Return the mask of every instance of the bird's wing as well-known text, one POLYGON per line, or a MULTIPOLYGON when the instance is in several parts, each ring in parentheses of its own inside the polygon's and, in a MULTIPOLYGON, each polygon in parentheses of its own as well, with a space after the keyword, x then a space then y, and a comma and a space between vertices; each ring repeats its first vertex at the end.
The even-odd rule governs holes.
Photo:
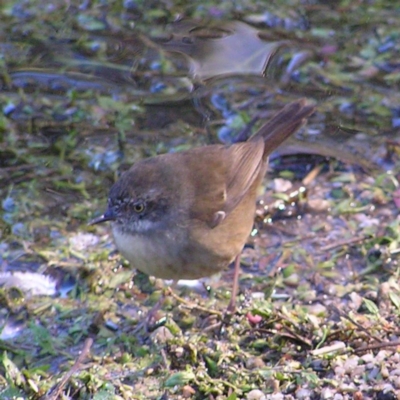
POLYGON ((203 147, 201 152, 191 151, 186 153, 188 163, 196 162, 197 168, 188 166, 187 170, 195 172, 190 179, 193 183, 193 196, 191 200, 190 213, 192 218, 201 219, 211 227, 215 227, 237 206, 246 194, 251 186, 258 177, 265 164, 263 157, 264 145, 263 140, 239 143, 229 146, 214 145, 203 147))

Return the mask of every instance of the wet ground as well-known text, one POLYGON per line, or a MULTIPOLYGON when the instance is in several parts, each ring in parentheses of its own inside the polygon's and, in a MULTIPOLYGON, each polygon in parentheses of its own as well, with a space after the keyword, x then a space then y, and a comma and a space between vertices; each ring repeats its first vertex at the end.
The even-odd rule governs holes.
POLYGON ((280 7, 253 2, 189 5, 158 2, 86 3, 61 2, 49 4, 13 1, 0 7, 0 194, 2 199, 0 214, 0 318, 1 330, 0 396, 31 398, 161 398, 228 399, 245 398, 400 398, 398 347, 400 290, 398 283, 399 226, 400 60, 400 9, 386 2, 280 2, 280 7), (104 211, 109 187, 133 162, 156 154, 178 151, 208 143, 229 143, 291 100, 303 97, 315 103, 317 110, 303 129, 271 156, 271 167, 260 196, 254 230, 243 253, 238 313, 217 325, 229 300, 231 270, 197 288, 180 287, 176 292, 184 301, 170 295, 149 333, 133 333, 136 325, 168 284, 136 274, 117 253, 108 226, 88 227, 87 222, 104 211), (69 376, 67 375, 89 338, 94 342, 69 376))

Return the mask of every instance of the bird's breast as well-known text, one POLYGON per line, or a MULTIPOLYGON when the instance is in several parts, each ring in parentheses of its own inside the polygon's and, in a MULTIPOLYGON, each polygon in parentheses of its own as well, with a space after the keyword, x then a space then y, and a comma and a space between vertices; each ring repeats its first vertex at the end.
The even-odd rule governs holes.
POLYGON ((203 277, 209 276, 218 272, 229 264, 230 260, 226 260, 223 264, 218 260, 214 259, 207 251, 199 250, 188 241, 188 235, 179 230, 175 231, 170 229, 166 232, 161 231, 146 234, 138 233, 127 233, 119 229, 114 224, 113 229, 113 234, 117 248, 122 255, 128 260, 132 267, 137 269, 146 274, 160 278, 176 280, 183 279, 197 279, 203 277))
POLYGON ((174 258, 168 240, 161 240, 155 235, 136 233, 135 234, 122 232, 118 227, 113 227, 113 233, 116 245, 120 253, 128 260, 132 267, 137 269, 149 275, 165 279, 173 279, 174 271, 174 258))

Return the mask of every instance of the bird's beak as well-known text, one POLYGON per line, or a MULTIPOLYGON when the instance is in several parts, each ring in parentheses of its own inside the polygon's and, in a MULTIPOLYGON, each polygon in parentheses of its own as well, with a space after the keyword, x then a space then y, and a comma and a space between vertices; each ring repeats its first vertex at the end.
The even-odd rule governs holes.
POLYGON ((95 218, 88 223, 89 226, 101 223, 108 221, 113 221, 116 219, 116 215, 114 211, 112 209, 108 208, 104 214, 96 218, 95 218))

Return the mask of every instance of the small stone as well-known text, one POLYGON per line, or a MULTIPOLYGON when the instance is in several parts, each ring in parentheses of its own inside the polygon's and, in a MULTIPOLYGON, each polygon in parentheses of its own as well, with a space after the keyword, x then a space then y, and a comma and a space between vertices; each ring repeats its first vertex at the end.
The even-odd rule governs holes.
POLYGON ((173 336, 169 329, 163 326, 161 326, 155 330, 151 333, 150 338, 154 344, 163 344, 167 342, 169 340, 173 338, 173 336))
POLYGON ((378 375, 380 371, 378 367, 376 367, 376 366, 372 368, 368 374, 368 380, 372 380, 376 379, 376 378, 378 375))
POLYGON ((337 287, 334 284, 328 283, 325 286, 324 291, 326 294, 327 295, 332 296, 336 296, 338 292, 338 291, 337 287))
POLYGON ((304 303, 310 302, 309 303, 313 302, 317 298, 317 294, 315 290, 311 289, 308 290, 302 293, 302 299, 304 303))
POLYGON ((274 186, 274 190, 278 192, 285 192, 291 189, 292 187, 293 186, 291 181, 281 178, 277 178, 273 180, 274 186))
POLYGON ((296 273, 294 273, 289 276, 285 278, 284 277, 284 282, 287 286, 292 287, 296 287, 298 286, 300 281, 300 276, 296 273))
POLYGON ((250 370, 256 369, 263 368, 265 365, 264 361, 261 358, 257 357, 250 357, 246 362, 246 368, 250 370))
POLYGON ((319 212, 323 212, 327 211, 331 208, 331 204, 328 200, 322 199, 309 199, 307 202, 307 207, 310 211, 319 212))
POLYGON ((363 400, 364 398, 362 392, 358 391, 356 391, 355 393, 354 391, 353 398, 355 400, 363 400))
POLYGON ((344 360, 340 358, 336 358, 338 359, 333 360, 332 365, 333 368, 338 367, 343 367, 344 363, 344 360))
POLYGON ((302 400, 303 399, 305 400, 311 397, 312 393, 312 391, 308 389, 304 388, 300 388, 296 393, 296 399, 302 400))
POLYGON ((311 305, 310 305, 307 307, 308 313, 316 316, 325 315, 326 315, 326 307, 320 303, 316 303, 311 305))
POLYGON ((392 382, 393 386, 397 389, 400 389, 400 377, 396 377, 392 382))
POLYGON ((365 365, 361 365, 357 366, 352 370, 350 374, 353 379, 362 377, 365 372, 365 365))
POLYGON ((388 383, 382 383, 382 384, 375 388, 373 388, 377 391, 380 391, 384 393, 391 392, 395 391, 394 390, 394 388, 392 384, 388 383))
POLYGON ((349 294, 350 299, 349 306, 354 310, 358 310, 361 306, 363 301, 362 297, 357 293, 355 292, 353 292, 349 294))
POLYGON ((175 355, 178 359, 183 357, 185 353, 185 351, 183 347, 179 346, 175 348, 174 349, 173 351, 175 355))
POLYGON ((272 394, 268 396, 268 400, 284 400, 285 398, 285 396, 281 393, 276 393, 272 394))
POLYGON ((319 371, 323 371, 327 366, 327 361, 322 359, 315 359, 310 362, 310 366, 313 370, 318 372, 319 371))
POLYGON ((383 391, 388 392, 388 391, 392 391, 392 392, 394 391, 394 387, 391 384, 387 383, 386 383, 383 388, 383 391))
POLYGON ((250 295, 253 300, 264 300, 265 298, 265 293, 263 292, 254 292, 250 294, 250 295))
POLYGON ((246 399, 249 400, 266 400, 266 397, 262 391, 257 389, 254 389, 247 393, 246 399))
POLYGON ((355 391, 356 388, 354 383, 346 383, 340 382, 337 388, 338 391, 345 393, 350 392, 350 393, 355 391))
POLYGON ((334 397, 332 398, 335 400, 342 400, 344 399, 343 395, 339 393, 335 393, 334 397))
POLYGON ((389 357, 389 352, 385 351, 386 350, 382 350, 378 352, 375 358, 377 362, 386 362, 386 361, 389 357))
POLYGON ((379 226, 379 224, 380 222, 378 218, 374 218, 366 215, 364 213, 362 214, 355 214, 353 215, 354 219, 358 222, 358 226, 361 228, 366 228, 375 226, 379 226))
POLYGON ((374 363, 375 359, 374 355, 370 353, 367 353, 360 357, 364 362, 364 363, 368 364, 366 363, 374 363))
POLYGON ((391 370, 390 373, 391 376, 395 375, 399 376, 400 374, 400 369, 398 368, 391 370))
POLYGON ((186 385, 182 387, 182 397, 186 399, 187 398, 192 398, 195 393, 196 393, 195 389, 188 385, 186 385))
POLYGON ((340 366, 336 367, 335 366, 334 370, 336 378, 340 378, 345 376, 346 372, 345 368, 340 366))
POLYGON ((347 359, 344 364, 344 367, 347 374, 351 374, 356 367, 358 366, 359 359, 360 358, 356 356, 352 356, 347 359))
POLYGON ((387 379, 389 376, 389 371, 386 365, 382 365, 381 370, 381 372, 380 370, 383 379, 387 379))
POLYGON ((366 364, 365 363, 365 368, 368 370, 370 370, 374 368, 375 366, 375 364, 371 362, 370 362, 366 364))
POLYGON ((380 284, 378 290, 378 299, 382 298, 387 299, 389 298, 389 294, 393 291, 389 282, 384 282, 380 284))
POLYGON ((324 400, 331 399, 333 399, 334 398, 334 394, 332 390, 329 388, 323 388, 321 391, 320 398, 324 400))

